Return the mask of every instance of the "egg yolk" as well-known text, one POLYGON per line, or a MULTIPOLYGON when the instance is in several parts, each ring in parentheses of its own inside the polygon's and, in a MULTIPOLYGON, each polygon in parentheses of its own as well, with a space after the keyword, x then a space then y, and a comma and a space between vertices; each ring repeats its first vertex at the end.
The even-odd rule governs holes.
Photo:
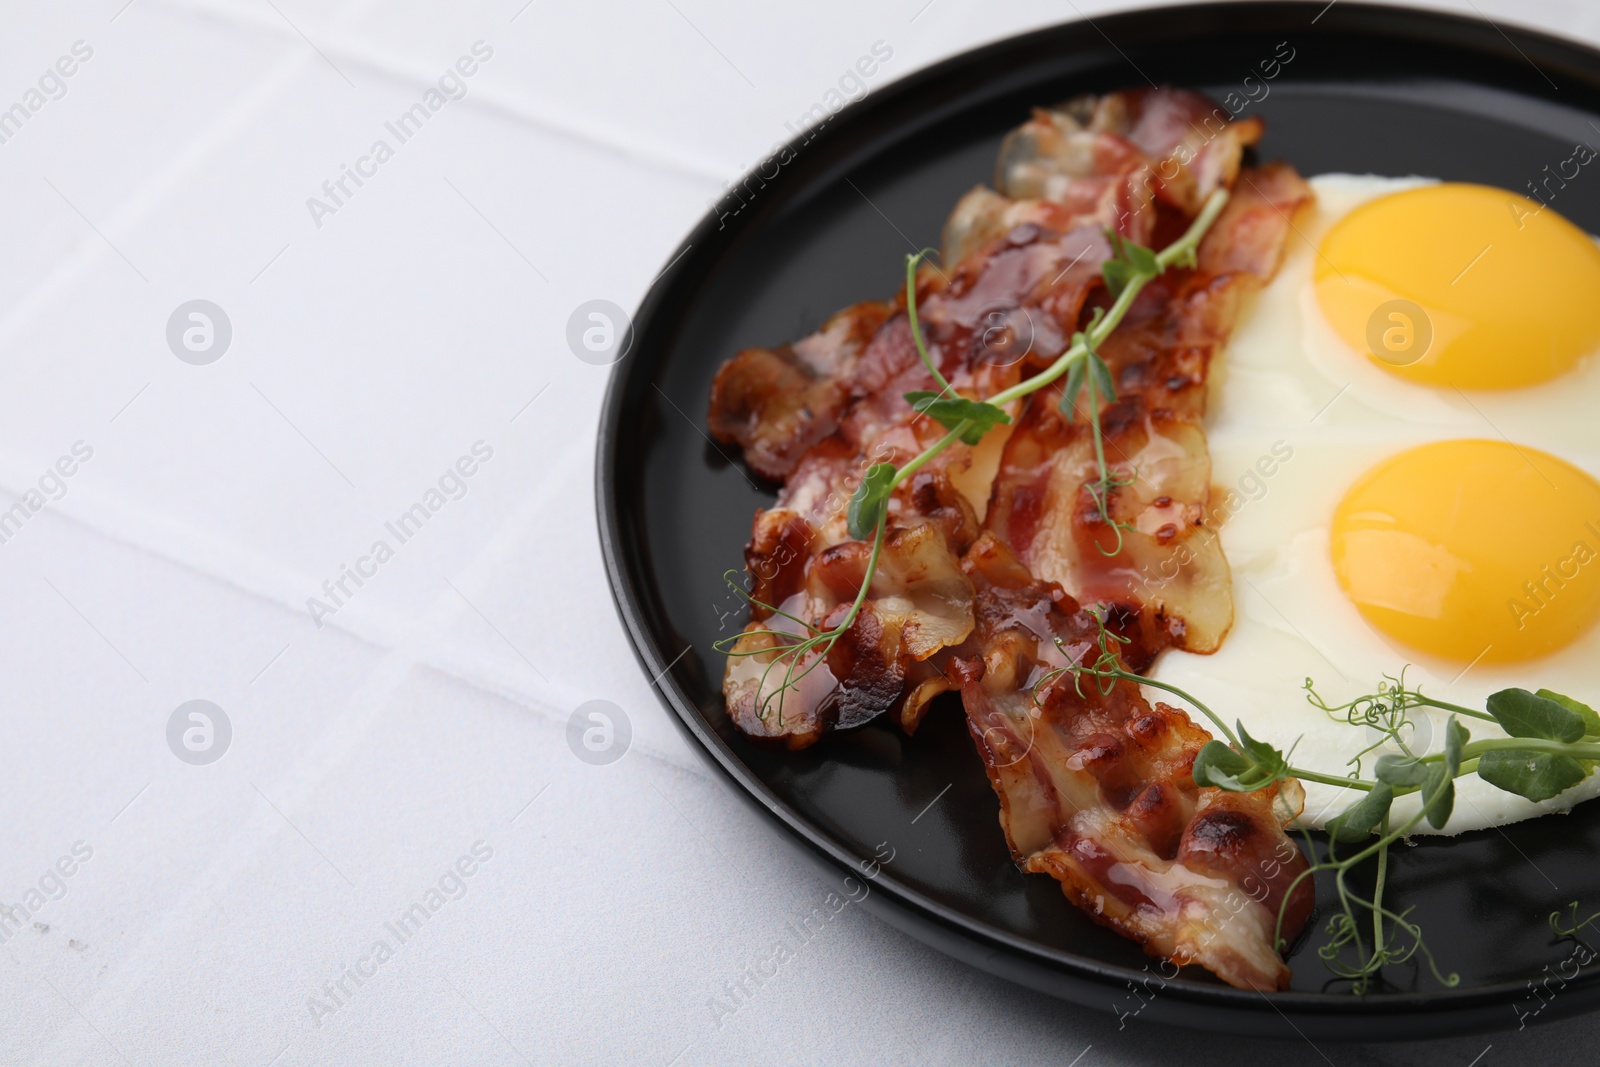
POLYGON ((1314 270, 1316 296, 1325 315, 1343 341, 1400 377, 1421 383, 1473 389, 1497 389, 1532 385, 1563 374, 1600 343, 1600 249, 1589 236, 1548 207, 1508 191, 1478 185, 1448 183, 1405 190, 1367 202, 1334 224, 1321 240, 1314 270))
POLYGON ((1524 661, 1558 650, 1585 632, 1600 615, 1600 482, 1564 461, 1530 448, 1486 440, 1451 440, 1410 448, 1372 467, 1348 490, 1335 511, 1331 531, 1332 562, 1341 588, 1371 625, 1407 646, 1464 663, 1524 661))

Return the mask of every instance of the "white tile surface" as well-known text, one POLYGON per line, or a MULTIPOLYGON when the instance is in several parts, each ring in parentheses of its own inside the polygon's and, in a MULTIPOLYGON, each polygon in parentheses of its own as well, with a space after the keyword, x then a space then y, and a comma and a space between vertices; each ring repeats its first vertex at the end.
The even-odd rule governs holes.
MULTIPOLYGON (((12 5, 0 46, 0 107, 81 40, 94 54, 0 152, 0 194, 10 209, 0 273, 0 488, 21 493, 78 440, 94 449, 62 496, 0 548, 7 703, 0 715, 0 898, 17 901, 44 878, 58 895, 0 948, 0 1062, 48 1064, 689 1063, 1168 1062, 1171 1035, 1059 1004, 958 965, 848 906, 739 1012, 719 1019, 707 1003, 829 890, 707 775, 666 720, 613 615, 595 544, 590 464, 605 373, 570 358, 562 336, 570 308, 597 296, 631 307, 710 199, 879 40, 894 49, 871 88, 977 43, 1120 4, 950 0, 748 6, 710 0, 392 2, 283 0, 36 0, 12 5), (321 629, 305 605, 478 440, 494 458, 321 629), (494 51, 453 100, 318 227, 305 205, 478 40, 494 51), (307 1006, 405 910, 481 840, 494 854, 375 974, 317 1018, 307 1006), (203 368, 174 361, 163 336, 173 306, 198 296, 225 307, 235 335, 227 358, 203 368), (591 698, 614 700, 631 716, 634 747, 620 764, 590 768, 566 750, 566 716, 591 698), (172 708, 197 697, 225 707, 236 735, 226 759, 201 769, 174 760, 163 733, 172 708), (59 883, 46 872, 79 841, 93 855, 59 883)), ((1592 4, 1481 3, 1484 14, 1595 39, 1600 17, 1592 4)), ((1467 1063, 1487 1042, 1468 1039, 1416 1049, 1329 1049, 1338 1063, 1467 1063)), ((1553 1062, 1594 1039, 1595 1024, 1578 1022, 1504 1039, 1517 1057, 1553 1062)), ((1240 1064, 1311 1054, 1302 1046, 1229 1042, 1240 1064)))

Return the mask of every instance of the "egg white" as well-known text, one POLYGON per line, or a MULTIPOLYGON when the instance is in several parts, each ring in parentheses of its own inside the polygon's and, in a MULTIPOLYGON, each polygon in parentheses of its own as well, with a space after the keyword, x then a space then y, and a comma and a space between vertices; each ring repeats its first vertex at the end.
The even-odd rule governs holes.
MULTIPOLYGON (((1406 681, 1439 699, 1481 709, 1488 695, 1502 688, 1551 689, 1600 706, 1600 625, 1543 659, 1505 665, 1465 665, 1426 656, 1392 641, 1369 625, 1339 588, 1330 559, 1329 526, 1338 501, 1357 478, 1385 457, 1426 442, 1462 438, 1505 439, 1556 455, 1592 475, 1600 476, 1600 436, 1593 427, 1600 398, 1600 360, 1591 355, 1573 371, 1539 387, 1468 393, 1403 381, 1344 344, 1321 313, 1312 281, 1319 239, 1335 221, 1370 199, 1435 180, 1331 174, 1311 179, 1317 204, 1297 218, 1282 269, 1245 313, 1224 357, 1214 367, 1207 430, 1213 462, 1214 504, 1229 513, 1218 534, 1233 573, 1236 621, 1219 651, 1207 657, 1169 650, 1158 662, 1151 677, 1187 689, 1229 722, 1237 718, 1252 735, 1293 753, 1294 764, 1327 773, 1348 774, 1347 762, 1379 737, 1309 705, 1302 685, 1310 677, 1329 704, 1374 691, 1381 678, 1409 664, 1406 681)), ((1600 794, 1599 773, 1559 797, 1536 804, 1468 776, 1457 781, 1457 802, 1444 834, 1491 827, 1567 808, 1600 794)), ((1321 826, 1358 797, 1352 790, 1308 782, 1304 824, 1321 826)), ((1413 747, 1440 751, 1446 714, 1415 709, 1413 747)), ((1465 721, 1474 737, 1505 736, 1490 722, 1465 721)), ((1397 818, 1416 813, 1416 796, 1395 803, 1397 818)), ((1362 763, 1369 777, 1374 753, 1362 763)))

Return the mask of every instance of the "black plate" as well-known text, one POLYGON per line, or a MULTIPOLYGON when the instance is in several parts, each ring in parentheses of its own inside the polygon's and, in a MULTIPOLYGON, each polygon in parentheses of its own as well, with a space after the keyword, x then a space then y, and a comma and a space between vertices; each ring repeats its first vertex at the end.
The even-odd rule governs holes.
MULTIPOLYGON (((1325 939, 1319 921, 1295 951, 1293 991, 1268 998, 1187 970, 1168 982, 1134 945, 1092 924, 1046 876, 1023 876, 1011 863, 997 820, 998 808, 956 705, 936 710, 914 741, 884 723, 837 736, 801 754, 752 746, 728 726, 719 690, 722 662, 711 642, 735 632, 746 617, 720 576, 740 564, 752 514, 774 496, 704 435, 708 384, 718 364, 741 347, 797 339, 844 305, 896 291, 906 251, 936 243, 943 220, 964 190, 990 179, 999 139, 1037 104, 1156 81, 1224 94, 1262 89, 1242 80, 1286 45, 1295 53, 1251 110, 1268 122, 1261 158, 1285 158, 1306 175, 1334 171, 1429 175, 1520 190, 1558 170, 1580 140, 1600 146, 1599 54, 1573 44, 1472 18, 1320 0, 1314 3, 1215 4, 1147 10, 1046 29, 959 56, 876 92, 838 115, 699 225, 640 306, 632 350, 613 375, 600 429, 597 477, 601 537, 614 594, 639 656, 694 746, 787 838, 837 880, 843 877, 881 918, 974 966, 1075 1002, 1123 1013, 1139 1006, 1127 983, 1143 982, 1141 1017, 1218 1030, 1283 1037, 1285 1016, 1312 1039, 1389 1039, 1515 1027, 1526 1012, 1539 1022, 1590 1008, 1600 997, 1600 976, 1586 971, 1535 1000, 1526 983, 1555 975, 1573 947, 1552 937, 1546 917, 1572 900, 1600 906, 1600 803, 1570 815, 1402 848, 1391 882, 1460 986, 1446 990, 1412 965, 1390 968, 1392 992, 1357 999, 1331 980, 1313 949, 1325 939), (885 841, 895 856, 868 884, 860 868, 885 841)), ((1551 182, 1552 206, 1590 232, 1600 232, 1600 163, 1591 163, 1563 189, 1551 182)))

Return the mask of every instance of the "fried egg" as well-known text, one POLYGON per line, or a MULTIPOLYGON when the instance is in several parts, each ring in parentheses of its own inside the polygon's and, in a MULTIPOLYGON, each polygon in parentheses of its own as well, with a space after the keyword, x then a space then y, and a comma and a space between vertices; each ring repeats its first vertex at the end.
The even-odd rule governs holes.
MULTIPOLYGON (((1221 715, 1293 755, 1293 764, 1328 773, 1349 773, 1352 759, 1383 736, 1308 703, 1306 679, 1329 705, 1343 704, 1397 673, 1435 699, 1476 708, 1502 688, 1550 689, 1600 705, 1600 435, 1594 427, 1600 392, 1600 246, 1549 207, 1501 190, 1415 178, 1327 175, 1311 179, 1318 202, 1299 217, 1281 272, 1256 298, 1213 376, 1208 433, 1213 463, 1213 513, 1234 580, 1235 622, 1220 650, 1209 657, 1168 651, 1151 675, 1191 692, 1221 715)), ((1600 795, 1600 774, 1559 797, 1535 804, 1469 776, 1461 779, 1446 834, 1510 823, 1600 795)), ((1304 823, 1318 827, 1356 799, 1351 790, 1308 782, 1304 823)), ((1442 749, 1446 714, 1413 708, 1407 744, 1423 753, 1442 749)), ((1474 738, 1504 735, 1491 723, 1464 719, 1474 738)), ((1397 819, 1416 812, 1414 795, 1395 803, 1397 819)), ((1369 776, 1378 749, 1362 758, 1363 777, 1369 776)))

